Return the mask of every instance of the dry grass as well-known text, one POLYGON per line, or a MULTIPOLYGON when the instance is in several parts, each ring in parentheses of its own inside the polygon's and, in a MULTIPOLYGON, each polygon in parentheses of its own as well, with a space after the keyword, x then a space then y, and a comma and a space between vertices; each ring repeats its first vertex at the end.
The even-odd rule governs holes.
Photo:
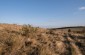
POLYGON ((79 52, 80 54, 85 55, 84 51, 85 49, 85 36, 84 32, 85 34, 84 30, 81 35, 81 33, 75 33, 77 32, 73 33, 70 29, 70 32, 63 30, 65 31, 57 30, 53 30, 36 27, 32 27, 31 25, 25 25, 21 26, 23 25, 9 24, 0 24, 0 55, 78 55, 77 53, 79 52), (73 53, 76 52, 76 54, 73 53))

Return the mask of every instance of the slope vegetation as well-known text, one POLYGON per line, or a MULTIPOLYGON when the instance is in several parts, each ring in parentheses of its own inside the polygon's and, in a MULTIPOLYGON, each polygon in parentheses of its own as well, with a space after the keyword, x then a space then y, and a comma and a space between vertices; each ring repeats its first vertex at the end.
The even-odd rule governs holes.
POLYGON ((37 27, 33 27, 30 25, 24 25, 8 24, 0 24, 0 55, 85 55, 85 51, 84 53, 85 49, 85 28, 83 27, 79 28, 81 27, 77 28, 71 28, 73 27, 68 28, 52 29, 46 29, 37 27))

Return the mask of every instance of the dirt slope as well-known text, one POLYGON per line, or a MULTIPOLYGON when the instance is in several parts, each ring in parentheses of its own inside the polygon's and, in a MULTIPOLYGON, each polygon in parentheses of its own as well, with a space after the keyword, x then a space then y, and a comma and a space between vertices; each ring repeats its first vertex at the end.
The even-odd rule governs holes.
POLYGON ((60 29, 46 29, 37 27, 33 27, 29 25, 23 25, 25 26, 13 24, 0 24, 0 55, 85 55, 85 51, 84 53, 85 49, 85 28, 74 28, 74 29, 68 28, 64 29, 66 28, 60 29))

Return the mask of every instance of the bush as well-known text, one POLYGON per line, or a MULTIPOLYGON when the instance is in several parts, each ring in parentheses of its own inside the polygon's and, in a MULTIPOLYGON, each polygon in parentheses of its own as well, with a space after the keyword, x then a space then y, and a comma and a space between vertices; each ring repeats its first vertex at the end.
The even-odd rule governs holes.
POLYGON ((30 25, 23 25, 21 32, 22 34, 26 36, 27 35, 30 33, 32 33, 32 34, 36 32, 38 28, 36 26, 35 28, 30 25))
POLYGON ((71 32, 71 29, 68 29, 68 32, 71 32))

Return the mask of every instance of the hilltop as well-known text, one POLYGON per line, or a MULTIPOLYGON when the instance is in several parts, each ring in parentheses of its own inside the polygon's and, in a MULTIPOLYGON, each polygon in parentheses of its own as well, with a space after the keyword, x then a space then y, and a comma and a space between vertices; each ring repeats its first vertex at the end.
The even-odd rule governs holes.
POLYGON ((56 28, 44 29, 46 28, 33 27, 30 25, 25 25, 9 24, 0 24, 0 55, 85 55, 85 51, 84 53, 85 49, 85 26, 70 27, 56 28))

